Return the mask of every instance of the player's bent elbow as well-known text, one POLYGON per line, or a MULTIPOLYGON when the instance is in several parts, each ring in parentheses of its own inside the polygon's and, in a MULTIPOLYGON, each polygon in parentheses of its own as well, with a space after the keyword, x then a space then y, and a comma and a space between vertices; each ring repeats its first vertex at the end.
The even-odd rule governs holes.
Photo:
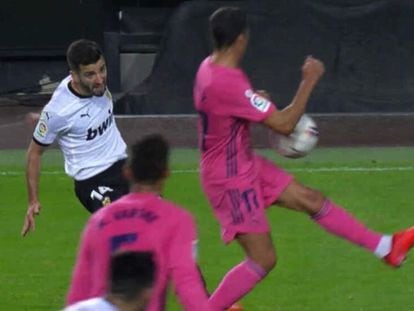
POLYGON ((281 120, 279 117, 271 116, 268 119, 264 120, 263 124, 265 125, 275 132, 279 134, 288 136, 289 135, 293 132, 295 128, 295 124, 290 123, 292 122, 288 122, 285 120, 281 120))
POLYGON ((279 134, 283 135, 288 136, 293 133, 295 127, 290 124, 288 124, 287 122, 283 124, 279 124, 275 126, 271 127, 273 131, 274 131, 279 134))

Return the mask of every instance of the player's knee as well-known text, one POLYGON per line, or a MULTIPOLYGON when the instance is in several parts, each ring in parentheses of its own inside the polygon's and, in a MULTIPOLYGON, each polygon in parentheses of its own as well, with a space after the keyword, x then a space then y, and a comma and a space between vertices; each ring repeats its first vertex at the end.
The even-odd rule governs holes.
POLYGON ((308 188, 307 187, 306 192, 304 198, 304 207, 305 211, 309 214, 314 214, 319 212, 323 205, 325 200, 325 196, 319 191, 314 189, 308 188))
POLYGON ((262 254, 262 255, 255 258, 252 258, 254 262, 255 262, 267 273, 269 272, 276 266, 277 262, 277 257, 275 252, 273 251, 269 251, 267 252, 262 254))
POLYGON ((266 264, 264 268, 267 272, 269 272, 273 269, 274 269, 277 263, 277 257, 275 253, 273 252, 273 253, 268 255, 270 256, 267 259, 266 264))

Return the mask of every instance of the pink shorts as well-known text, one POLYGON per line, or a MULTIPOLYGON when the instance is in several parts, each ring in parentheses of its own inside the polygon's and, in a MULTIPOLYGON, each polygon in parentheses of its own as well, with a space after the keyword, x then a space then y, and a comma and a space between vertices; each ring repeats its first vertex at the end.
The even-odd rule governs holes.
POLYGON ((292 181, 293 176, 277 166, 272 162, 260 156, 256 155, 254 160, 257 174, 249 176, 234 178, 223 183, 211 183, 204 180, 203 186, 209 200, 213 208, 213 211, 221 226, 223 240, 227 244, 234 239, 238 233, 261 233, 270 232, 270 228, 267 219, 265 209, 275 203, 280 195, 292 181))

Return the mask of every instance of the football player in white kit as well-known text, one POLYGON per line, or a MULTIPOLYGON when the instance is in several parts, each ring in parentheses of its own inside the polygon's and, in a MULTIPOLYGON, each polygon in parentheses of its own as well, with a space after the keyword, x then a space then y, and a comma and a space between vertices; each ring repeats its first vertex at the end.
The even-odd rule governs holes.
POLYGON ((111 95, 107 87, 107 68, 101 49, 95 42, 82 39, 74 42, 69 46, 66 56, 70 71, 70 75, 62 80, 48 103, 43 109, 33 134, 33 138, 27 150, 26 177, 28 197, 28 207, 21 235, 25 235, 31 230, 35 230, 35 216, 39 214, 41 207, 38 197, 39 181, 42 155, 46 148, 56 140, 64 156, 65 173, 74 179, 76 196, 88 211, 92 213, 98 209, 123 195, 129 192, 128 183, 121 172, 127 155, 125 143, 116 125, 113 113, 113 104, 111 95))

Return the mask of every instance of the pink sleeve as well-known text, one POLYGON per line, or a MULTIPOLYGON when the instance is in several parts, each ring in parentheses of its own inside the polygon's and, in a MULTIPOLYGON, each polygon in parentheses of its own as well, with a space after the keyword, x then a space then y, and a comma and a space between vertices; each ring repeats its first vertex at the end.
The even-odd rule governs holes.
POLYGON ((241 118, 255 122, 260 122, 267 118, 272 112, 276 110, 276 106, 269 100, 255 92, 247 78, 240 75, 223 80, 221 84, 222 86, 220 91, 218 88, 216 96, 221 99, 221 109, 225 114, 241 118))
POLYGON ((91 288, 91 256, 90 241, 92 237, 91 228, 91 222, 89 222, 83 232, 79 249, 74 269, 73 271, 71 283, 69 291, 67 295, 67 305, 70 305, 79 301, 91 298, 89 292, 91 288))
POLYGON ((170 257, 170 270, 173 284, 174 284, 176 293, 181 303, 186 311, 200 311, 209 310, 207 293, 195 259, 196 255, 196 247, 197 240, 195 224, 191 216, 184 214, 185 217, 181 216, 180 222, 178 223, 175 234, 171 242, 170 257))

